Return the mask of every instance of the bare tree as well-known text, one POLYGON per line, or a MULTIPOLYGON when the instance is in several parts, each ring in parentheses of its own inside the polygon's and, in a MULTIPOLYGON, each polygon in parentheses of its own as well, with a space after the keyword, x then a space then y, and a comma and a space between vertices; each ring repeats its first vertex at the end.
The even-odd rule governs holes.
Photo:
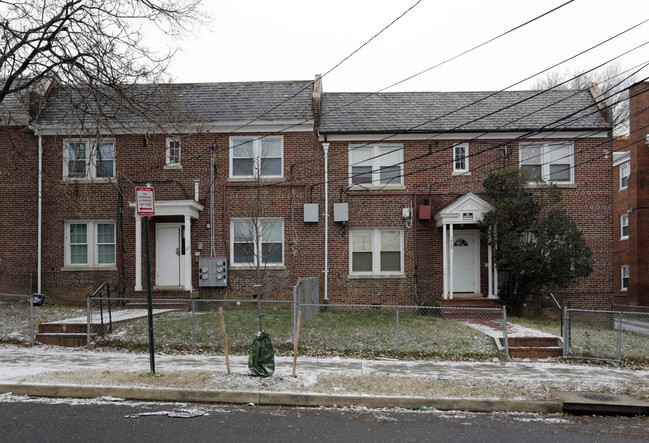
POLYGON ((0 101, 1 105, 7 97, 32 89, 46 80, 77 89, 77 97, 92 95, 82 91, 97 89, 110 92, 114 95, 123 96, 125 86, 144 82, 155 83, 167 80, 164 75, 174 51, 159 54, 145 45, 145 30, 160 32, 170 36, 179 37, 201 21, 200 0, 22 0, 10 1, 0 0, 0 101))
POLYGON ((567 71, 560 72, 552 71, 546 73, 534 81, 532 88, 537 90, 550 89, 585 89, 590 87, 591 83, 596 85, 602 95, 610 105, 610 109, 614 133, 620 135, 628 133, 629 108, 628 103, 628 89, 636 80, 636 76, 629 72, 624 70, 620 64, 616 62, 605 65, 599 69, 585 73, 576 72, 572 74, 567 71))

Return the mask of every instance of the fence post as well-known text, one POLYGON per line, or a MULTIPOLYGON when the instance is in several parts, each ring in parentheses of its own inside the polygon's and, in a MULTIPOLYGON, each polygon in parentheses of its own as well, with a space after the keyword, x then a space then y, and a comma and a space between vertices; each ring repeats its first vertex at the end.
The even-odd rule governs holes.
POLYGON ((191 301, 192 311, 192 344, 195 345, 195 301, 193 300, 191 301))
MULTIPOLYGON (((620 362, 622 358, 621 354, 622 352, 622 320, 622 312, 619 312, 618 315, 617 339, 617 357, 620 362)), ((615 320, 614 323, 615 325, 615 320)))
POLYGON ((34 346, 35 337, 34 318, 34 310, 33 295, 29 294, 29 314, 30 336, 30 346, 34 346))
POLYGON ((399 309, 397 306, 396 311, 396 347, 398 353, 400 350, 399 328, 399 309))
POLYGON ((570 341, 570 318, 569 311, 564 305, 563 322, 563 329, 564 327, 563 336, 563 355, 565 358, 569 357, 570 341))
POLYGON ((91 340, 91 297, 87 297, 87 345, 89 345, 91 340))
POLYGON ((296 343, 296 339, 297 317, 297 313, 299 309, 299 289, 301 278, 298 278, 297 282, 293 289, 293 314, 292 318, 293 322, 293 331, 292 338, 293 336, 292 343, 294 344, 296 343))
POLYGON ((510 359, 509 354, 508 338, 507 325, 507 321, 506 306, 502 306, 503 322, 503 332, 504 346, 505 356, 508 361, 510 359))

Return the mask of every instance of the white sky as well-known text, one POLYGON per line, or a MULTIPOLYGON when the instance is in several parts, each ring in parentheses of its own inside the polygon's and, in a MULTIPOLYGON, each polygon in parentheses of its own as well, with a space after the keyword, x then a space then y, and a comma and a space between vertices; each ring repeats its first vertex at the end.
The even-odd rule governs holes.
MULTIPOLYGON (((206 27, 175 43, 180 49, 169 69, 176 82, 223 82, 289 80, 312 80, 316 74, 324 74, 414 4, 417 0, 328 0, 321 2, 306 0, 204 0, 204 7, 210 15, 206 27)), ((417 6, 357 53, 323 79, 324 91, 378 91, 463 52, 562 4, 568 0, 422 0, 417 6)), ((543 70, 649 18, 649 2, 645 0, 576 0, 557 11, 453 61, 387 90, 392 91, 435 91, 500 90, 543 70)), ((587 54, 553 69, 558 72, 589 69, 636 46, 649 40, 649 22, 587 54)), ((628 68, 649 60, 649 44, 620 59, 621 67, 628 68)), ((528 80, 511 89, 530 89, 532 82, 528 80)), ((645 69, 638 78, 648 76, 649 69, 645 69)))

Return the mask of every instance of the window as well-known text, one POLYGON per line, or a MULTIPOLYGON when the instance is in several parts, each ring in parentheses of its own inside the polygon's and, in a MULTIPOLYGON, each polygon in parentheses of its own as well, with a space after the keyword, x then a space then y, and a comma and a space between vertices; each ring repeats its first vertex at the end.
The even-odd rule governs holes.
POLYGON ((519 150, 520 162, 520 166, 530 171, 537 180, 543 180, 555 183, 574 183, 573 171, 574 163, 573 143, 535 143, 521 145, 519 150))
POLYGON ((398 185, 402 185, 403 165, 403 147, 400 145, 378 145, 374 146, 362 145, 357 147, 350 147, 349 162, 350 185, 364 185, 375 186, 398 185))
POLYGON ((230 177, 237 178, 248 178, 252 179, 262 177, 283 177, 283 137, 266 137, 262 138, 248 137, 230 137, 230 177))
POLYGON ((628 239, 629 235, 629 218, 628 213, 625 213, 620 215, 620 238, 621 240, 626 239, 628 239))
POLYGON ((403 231, 399 229, 378 229, 354 229, 350 231, 350 251, 351 255, 350 264, 350 274, 399 274, 403 273, 403 231))
POLYGON ((99 267, 104 266, 115 266, 116 260, 115 223, 108 221, 71 221, 66 223, 66 265, 71 266, 99 267))
POLYGON ((628 188, 628 181, 630 173, 630 164, 631 163, 627 162, 622 164, 619 167, 619 190, 623 190, 628 188))
POLYGON ((232 265, 245 265, 256 266, 256 264, 270 266, 279 266, 284 264, 284 223, 282 219, 235 219, 231 220, 231 249, 232 265))
POLYGON ((621 268, 621 290, 625 292, 628 288, 630 279, 630 274, 629 265, 622 265, 621 268))
POLYGON ((453 146, 453 172, 468 172, 469 170, 468 143, 464 143, 453 146))
POLYGON ((109 141, 101 140, 97 141, 83 140, 65 141, 64 158, 64 177, 74 179, 101 178, 109 178, 115 176, 115 145, 113 141, 109 141))
POLYGON ((180 166, 181 162, 181 140, 169 137, 166 140, 166 158, 165 162, 166 166, 176 167, 180 166))

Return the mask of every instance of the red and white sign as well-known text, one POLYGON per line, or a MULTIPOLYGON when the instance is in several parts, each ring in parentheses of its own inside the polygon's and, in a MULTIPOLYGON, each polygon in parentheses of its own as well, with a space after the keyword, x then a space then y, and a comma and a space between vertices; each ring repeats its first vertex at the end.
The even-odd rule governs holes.
POLYGON ((151 187, 136 187, 136 212, 138 216, 154 216, 155 212, 154 201, 155 203, 154 189, 151 187))

